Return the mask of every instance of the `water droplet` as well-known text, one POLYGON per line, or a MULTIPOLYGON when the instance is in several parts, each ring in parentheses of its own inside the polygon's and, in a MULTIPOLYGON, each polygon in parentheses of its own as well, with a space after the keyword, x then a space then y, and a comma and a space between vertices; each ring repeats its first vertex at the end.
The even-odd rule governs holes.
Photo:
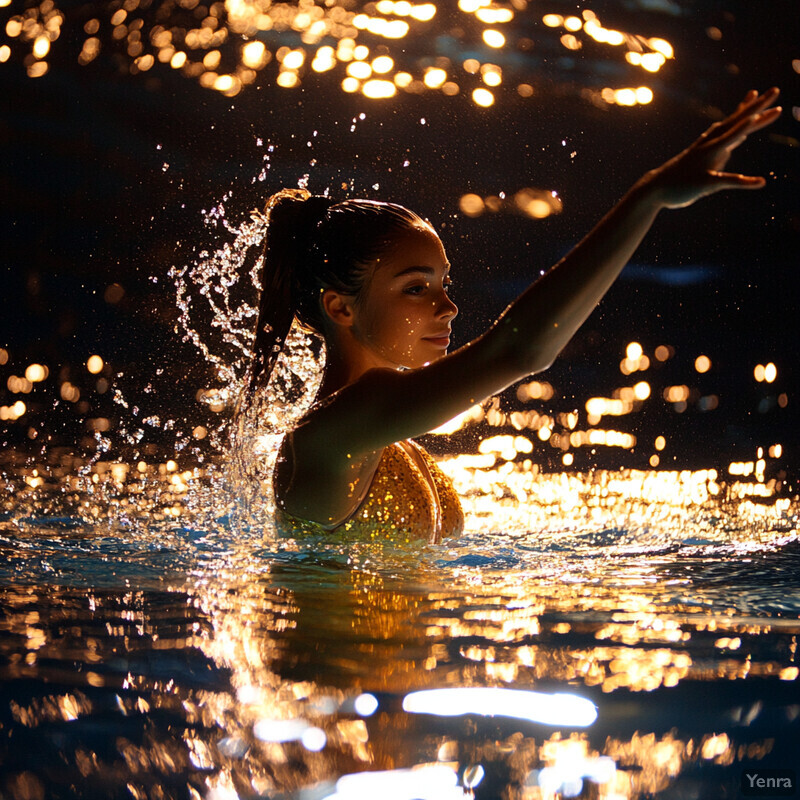
POLYGON ((481 781, 485 773, 483 767, 479 764, 466 766, 463 777, 463 784, 468 789, 476 787, 481 781))

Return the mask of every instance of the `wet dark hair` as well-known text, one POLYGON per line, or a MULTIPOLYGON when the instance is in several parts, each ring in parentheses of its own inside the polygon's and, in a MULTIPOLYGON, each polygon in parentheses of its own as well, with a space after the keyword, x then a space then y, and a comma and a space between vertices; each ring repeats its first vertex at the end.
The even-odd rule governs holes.
POLYGON ((338 202, 324 196, 314 196, 304 190, 285 189, 269 198, 266 206, 267 230, 263 256, 261 294, 256 332, 252 384, 267 382, 294 319, 311 331, 324 338, 324 313, 321 303, 322 291, 329 289, 358 298, 372 273, 376 260, 398 232, 413 229, 431 230, 430 225, 415 213, 397 204, 357 199, 338 202))

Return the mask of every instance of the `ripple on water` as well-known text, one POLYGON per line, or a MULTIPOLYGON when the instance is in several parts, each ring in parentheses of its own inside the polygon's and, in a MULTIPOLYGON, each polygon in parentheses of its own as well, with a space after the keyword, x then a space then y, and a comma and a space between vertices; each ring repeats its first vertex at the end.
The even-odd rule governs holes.
MULTIPOLYGON (((496 498, 489 474, 477 477, 485 492, 464 492, 469 521, 463 536, 434 546, 277 539, 264 514, 247 517, 209 474, 186 474, 180 494, 167 477, 144 487, 132 469, 130 486, 103 472, 89 494, 64 499, 57 482, 20 488, 0 523, 0 723, 9 733, 0 746, 8 777, 3 789, 12 797, 58 797, 78 785, 83 798, 128 796, 197 797, 272 796, 331 796, 340 777, 383 769, 395 788, 407 778, 390 770, 434 763, 451 772, 454 792, 477 780, 476 797, 496 797, 513 786, 527 797, 548 768, 582 765, 572 783, 599 781, 598 796, 634 798, 700 785, 710 797, 729 791, 745 765, 785 767, 800 724, 795 653, 800 627, 800 546, 796 537, 797 503, 779 496, 751 503, 742 487, 722 487, 716 496, 675 491, 654 499, 641 489, 653 476, 631 473, 525 477, 525 499, 496 498), (586 729, 452 709, 449 716, 405 712, 402 699, 412 690, 487 686, 576 694, 597 706, 597 720, 586 729), (379 710, 362 716, 363 695, 379 710)), ((457 480, 467 480, 456 461, 447 465, 457 480)))

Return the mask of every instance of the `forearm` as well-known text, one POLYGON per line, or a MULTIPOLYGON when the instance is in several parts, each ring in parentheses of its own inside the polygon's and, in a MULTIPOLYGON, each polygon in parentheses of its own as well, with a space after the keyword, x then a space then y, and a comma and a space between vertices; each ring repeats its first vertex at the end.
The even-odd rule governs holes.
POLYGON ((646 176, 635 185, 575 248, 509 306, 487 336, 494 340, 493 345, 514 363, 521 376, 547 368, 587 318, 611 286, 648 231, 662 206, 646 176))

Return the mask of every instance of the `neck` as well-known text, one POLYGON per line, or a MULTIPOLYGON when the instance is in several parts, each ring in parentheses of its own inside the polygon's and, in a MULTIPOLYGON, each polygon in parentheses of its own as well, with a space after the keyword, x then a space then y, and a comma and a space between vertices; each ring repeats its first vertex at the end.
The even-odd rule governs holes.
POLYGON ((326 361, 324 374, 320 389, 317 396, 317 400, 322 400, 356 381, 366 372, 375 368, 392 368, 392 365, 386 363, 370 351, 349 341, 345 343, 326 339, 326 361))

